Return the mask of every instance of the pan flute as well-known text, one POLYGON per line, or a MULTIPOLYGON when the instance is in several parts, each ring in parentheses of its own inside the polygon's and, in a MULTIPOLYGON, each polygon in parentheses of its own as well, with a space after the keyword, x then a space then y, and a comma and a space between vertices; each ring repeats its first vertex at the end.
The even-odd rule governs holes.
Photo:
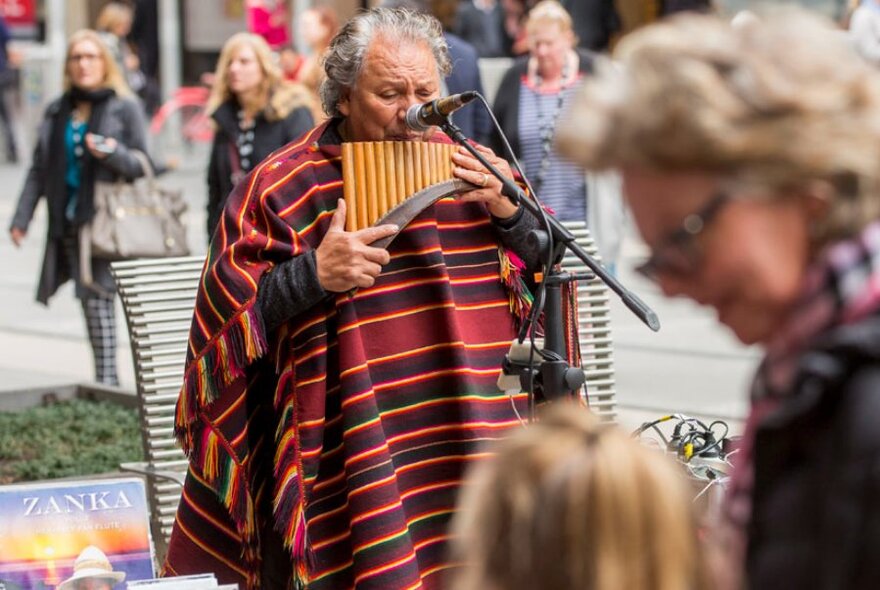
POLYGON ((355 231, 383 223, 395 223, 401 228, 423 210, 438 200, 474 188, 471 184, 454 177, 451 157, 457 148, 455 145, 424 142, 394 141, 379 142, 350 142, 342 144, 342 164, 344 197, 347 209, 346 230, 355 231))

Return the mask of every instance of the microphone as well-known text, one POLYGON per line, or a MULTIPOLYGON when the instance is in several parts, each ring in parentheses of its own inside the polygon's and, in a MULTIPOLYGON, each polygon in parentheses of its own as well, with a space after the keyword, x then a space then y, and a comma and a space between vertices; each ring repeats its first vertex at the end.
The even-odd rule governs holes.
POLYGON ((409 128, 421 132, 427 131, 432 126, 439 126, 446 122, 446 118, 451 114, 477 98, 479 94, 473 90, 437 99, 427 103, 411 105, 406 114, 406 123, 409 128))

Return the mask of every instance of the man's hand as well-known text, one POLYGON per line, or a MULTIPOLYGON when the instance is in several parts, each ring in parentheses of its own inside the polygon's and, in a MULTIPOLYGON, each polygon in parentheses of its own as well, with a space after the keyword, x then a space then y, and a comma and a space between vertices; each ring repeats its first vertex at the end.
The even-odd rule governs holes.
POLYGON ((356 287, 365 288, 373 285, 377 276, 381 273, 381 267, 390 261, 390 257, 386 249, 370 247, 369 244, 379 239, 395 234, 399 229, 394 225, 384 225, 351 232, 345 231, 346 205, 344 199, 339 199, 337 208, 331 220, 329 229, 316 250, 316 261, 319 283, 326 292, 344 292, 356 287))
MULTIPOLYGON (((453 155, 453 161, 456 166, 453 172, 455 176, 476 185, 478 189, 462 193, 457 197, 462 201, 480 201, 484 202, 492 215, 501 219, 509 218, 517 212, 517 207, 506 197, 501 194, 502 183, 497 179, 475 158, 462 146, 453 155)), ((495 155, 491 149, 478 144, 473 146, 505 176, 512 179, 513 177, 509 164, 503 159, 495 155)))

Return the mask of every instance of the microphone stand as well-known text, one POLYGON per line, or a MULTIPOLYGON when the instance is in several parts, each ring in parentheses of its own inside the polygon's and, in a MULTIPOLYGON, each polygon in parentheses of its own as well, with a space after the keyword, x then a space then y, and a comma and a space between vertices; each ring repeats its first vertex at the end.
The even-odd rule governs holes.
MULTIPOLYGON (((446 116, 438 127, 457 143, 463 147, 502 183, 501 193, 517 205, 522 207, 541 222, 551 234, 554 246, 553 259, 554 268, 561 260, 566 248, 583 262, 593 274, 605 283, 639 319, 655 332, 660 329, 659 318, 652 309, 611 275, 582 248, 568 229, 553 215, 541 209, 538 203, 528 197, 513 180, 506 177, 482 154, 471 145, 461 130, 446 116)), ((577 280, 583 280, 584 276, 556 272, 552 267, 547 269, 542 281, 546 293, 545 316, 545 351, 549 351, 551 360, 541 362, 541 369, 537 370, 520 360, 512 360, 509 355, 504 358, 503 369, 508 374, 519 374, 524 389, 532 396, 531 383, 539 383, 547 400, 569 395, 583 384, 583 370, 570 368, 565 361, 566 355, 562 326, 561 299, 561 283, 577 280)), ((541 239, 536 237, 540 245, 541 239)))

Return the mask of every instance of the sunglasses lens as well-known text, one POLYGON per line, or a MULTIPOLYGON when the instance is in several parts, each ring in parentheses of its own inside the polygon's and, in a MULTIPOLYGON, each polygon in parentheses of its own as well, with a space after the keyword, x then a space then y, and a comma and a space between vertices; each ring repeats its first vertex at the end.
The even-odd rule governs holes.
POLYGON ((653 281, 657 281, 661 275, 678 278, 690 276, 694 273, 699 264, 698 256, 695 250, 687 244, 669 245, 661 251, 653 253, 643 264, 636 267, 635 271, 653 281))

